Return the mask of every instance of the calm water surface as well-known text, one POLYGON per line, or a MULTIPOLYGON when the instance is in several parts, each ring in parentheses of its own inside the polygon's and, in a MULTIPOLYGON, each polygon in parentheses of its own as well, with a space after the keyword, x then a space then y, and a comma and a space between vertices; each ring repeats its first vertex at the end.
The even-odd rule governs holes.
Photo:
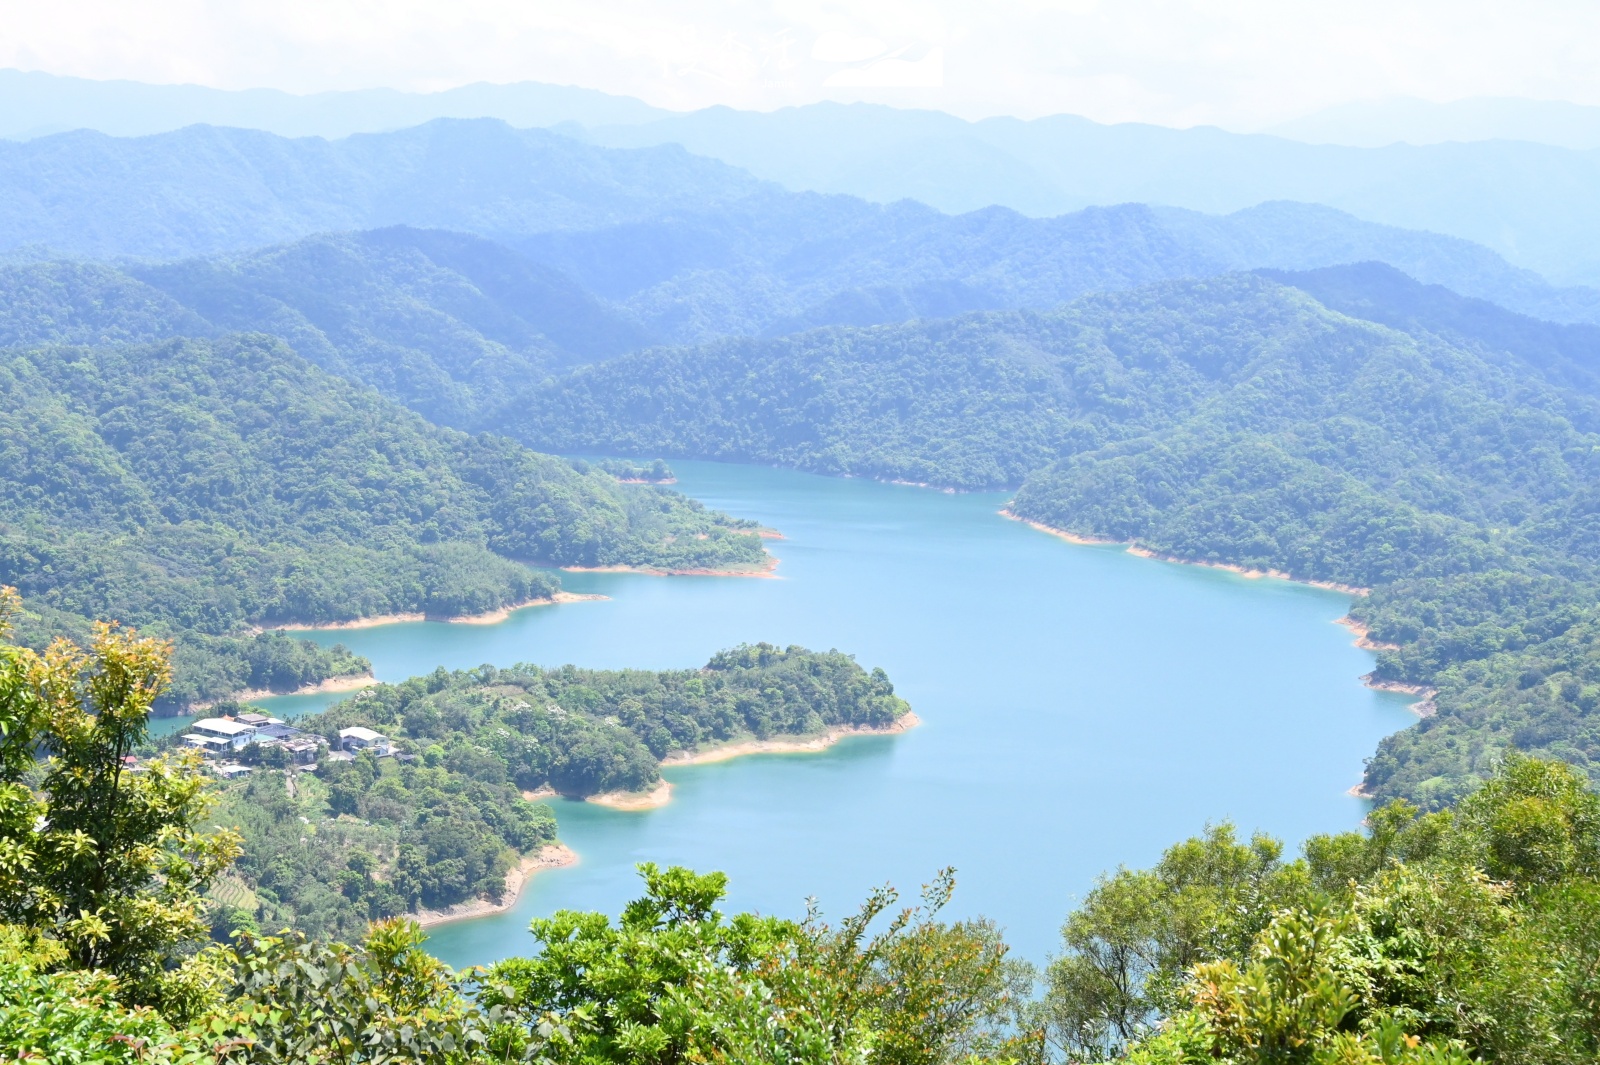
MULTIPOLYGON (((821 754, 755 757, 665 772, 676 788, 669 807, 629 814, 558 800, 562 838, 582 855, 580 865, 536 876, 512 913, 434 929, 430 947, 454 965, 484 963, 530 949, 527 920, 566 906, 616 911, 637 892, 635 862, 678 863, 731 875, 730 907, 799 916, 809 894, 832 916, 847 911, 874 886, 888 881, 911 893, 945 864, 959 870, 955 911, 993 916, 1022 954, 1040 962, 1053 949, 1059 922, 1102 869, 1151 863, 1164 846, 1223 818, 1297 842, 1312 833, 1355 827, 1365 807, 1347 793, 1379 738, 1410 723, 1405 698, 1369 691, 1356 680, 1373 662, 1338 625, 1348 597, 1298 585, 1140 559, 1117 548, 1075 546, 998 516, 1003 494, 962 495, 753 467, 675 462, 682 490, 714 507, 781 529, 779 579, 666 578, 627 574, 565 574, 568 590, 604 593, 610 600, 523 610, 497 626, 406 624, 310 636, 347 645, 371 659, 381 680, 485 663, 667 668, 699 666, 720 648, 755 640, 847 650, 867 667, 882 666, 925 723, 903 736, 855 738, 821 754)), ((326 696, 268 701, 279 712, 303 712, 331 701, 326 696)))

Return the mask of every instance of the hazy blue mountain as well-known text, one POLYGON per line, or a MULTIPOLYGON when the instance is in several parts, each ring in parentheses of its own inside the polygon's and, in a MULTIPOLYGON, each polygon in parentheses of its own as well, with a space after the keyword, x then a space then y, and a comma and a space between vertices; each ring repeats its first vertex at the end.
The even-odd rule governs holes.
POLYGON ((997 207, 953 217, 915 203, 873 204, 854 197, 791 193, 675 146, 623 150, 599 148, 544 130, 514 130, 495 120, 439 120, 414 129, 328 141, 203 126, 141 139, 76 133, 0 145, 0 253, 16 259, 68 256, 175 259, 262 247, 322 232, 404 224, 470 232, 509 244, 572 275, 597 295, 622 301, 655 335, 684 342, 840 322, 859 324, 993 307, 1044 306, 1090 291, 1258 266, 1302 269, 1370 259, 1390 262, 1416 277, 1553 320, 1600 320, 1593 290, 1559 291, 1470 242, 1365 222, 1329 208, 1268 203, 1222 219, 1179 210, 1119 207, 1039 220, 997 207))
POLYGON ((342 140, 286 139, 266 133, 201 126, 149 137, 115 138, 88 132, 68 133, 21 143, 0 142, 0 252, 33 249, 33 254, 170 259, 257 247, 320 232, 407 223, 488 234, 522 234, 566 227, 612 224, 677 209, 714 207, 762 192, 763 184, 724 164, 693 156, 675 146, 621 152, 596 148, 544 130, 515 130, 499 120, 440 120, 396 133, 356 135, 342 140))
POLYGON ((719 211, 671 213, 650 221, 516 238, 526 255, 481 237, 407 227, 317 236, 242 254, 161 264, 33 264, 0 270, 0 343, 117 343, 250 330, 275 334, 321 367, 373 386, 440 423, 476 430, 507 396, 550 374, 657 343, 703 343, 727 336, 777 336, 826 325, 864 325, 948 317, 972 310, 1049 308, 1087 293, 1124 290, 1154 281, 1219 275, 1241 267, 1316 268, 1367 258, 1382 261, 1462 293, 1484 294, 1526 313, 1600 320, 1600 294, 1588 289, 1557 290, 1471 243, 1372 225, 1324 208, 1274 203, 1223 219, 1139 205, 1089 209, 1053 219, 1031 219, 1000 207, 953 217, 911 202, 879 206, 849 197, 767 192, 719 211))
MULTIPOLYGON (((1362 104, 1284 127, 1297 137, 1237 134, 1210 127, 1181 130, 1138 124, 1105 125, 1072 115, 970 122, 942 113, 863 104, 820 103, 768 113, 716 108, 675 115, 624 97, 538 83, 469 86, 431 95, 377 90, 298 97, 269 90, 226 92, 198 87, 91 81, 0 70, 0 115, 24 116, 0 123, 0 136, 32 136, 51 129, 88 128, 120 134, 151 133, 199 122, 322 137, 390 130, 438 117, 497 118, 518 126, 558 126, 614 148, 677 144, 795 190, 846 193, 885 204, 909 197, 955 214, 999 204, 1041 218, 1096 205, 1142 202, 1224 214, 1276 199, 1325 204, 1380 223, 1449 234, 1478 242, 1562 284, 1600 284, 1600 109, 1531 101, 1481 100, 1445 105, 1393 104, 1387 113, 1426 144, 1391 144, 1387 131, 1357 139, 1366 147, 1304 143, 1319 128, 1376 122, 1362 104), (1537 143, 1494 141, 1520 130, 1537 143)), ((307 225, 276 228, 236 242, 198 242, 182 220, 150 227, 141 235, 152 248, 144 253, 100 233, 91 251, 170 256, 259 244, 321 230, 403 222, 487 231, 442 209, 423 217, 380 210, 399 190, 327 181, 327 164, 294 151, 284 163, 310 183, 325 210, 307 225), (169 250, 179 235, 189 238, 183 253, 169 250)), ((514 156, 489 160, 487 173, 434 175, 457 195, 537 163, 514 156)), ((7 152, 0 152, 0 187, 23 213, 38 209, 43 189, 14 185, 7 152)), ((256 214, 288 190, 262 191, 259 179, 230 182, 238 206, 256 214)), ((0 250, 34 242, 72 253, 84 249, 47 229, 18 242, 0 213, 0 250)), ((149 177, 138 162, 114 152, 95 165, 124 178, 149 177)), ((200 164, 193 146, 181 146, 171 159, 175 166, 196 166, 202 185, 215 160, 200 164)), ((248 164, 260 164, 260 150, 223 144, 200 150, 201 155, 242 151, 248 164)), ((204 216, 227 207, 202 196, 193 206, 204 216)), ((22 166, 51 171, 46 156, 22 155, 22 166)), ((78 180, 56 168, 49 177, 71 191, 78 180)), ((528 232, 526 220, 498 232, 528 232)))
POLYGON ((0 138, 25 139, 84 128, 117 136, 142 136, 202 124, 262 130, 289 137, 318 136, 329 138, 410 127, 438 118, 498 118, 520 128, 553 126, 567 121, 586 125, 640 122, 671 114, 634 99, 576 87, 526 82, 508 85, 476 84, 430 94, 377 89, 296 95, 272 89, 222 90, 196 85, 158 85, 122 80, 103 81, 16 70, 0 70, 0 138))
POLYGON ((526 253, 569 274, 593 292, 620 303, 658 336, 682 344, 731 335, 777 335, 829 324, 866 325, 989 309, 1049 307, 1089 292, 1125 289, 1153 281, 1264 267, 1306 269, 1366 260, 1386 261, 1418 279, 1554 321, 1600 321, 1600 291, 1584 287, 1557 289, 1532 272, 1515 268, 1489 249, 1458 239, 1362 222, 1346 213, 1314 205, 1273 203, 1223 217, 1133 204, 1085 210, 1049 219, 1034 219, 1000 207, 951 217, 910 201, 878 206, 849 197, 801 194, 786 198, 767 197, 714 212, 682 213, 609 227, 538 234, 516 242, 526 253))
POLYGON ((624 147, 677 143, 793 189, 848 193, 883 203, 910 197, 954 213, 1000 204, 1034 216, 1055 215, 1087 206, 1136 201, 1225 214, 1271 200, 1293 200, 1334 206, 1371 221, 1458 236, 1487 245, 1514 262, 1565 284, 1600 282, 1600 152, 1509 142, 1358 148, 1305 144, 1280 137, 1236 134, 1209 127, 1180 130, 1137 124, 1105 125, 1062 114, 1030 121, 1002 117, 970 122, 938 112, 900 110, 876 105, 822 103, 763 114, 717 108, 636 124, 591 130, 595 142, 624 147))
POLYGON ((1499 97, 1478 97, 1442 103, 1405 97, 1338 104, 1271 127, 1263 132, 1306 142, 1361 147, 1379 147, 1398 142, 1420 145, 1457 141, 1516 140, 1581 150, 1600 149, 1600 107, 1557 101, 1499 97))

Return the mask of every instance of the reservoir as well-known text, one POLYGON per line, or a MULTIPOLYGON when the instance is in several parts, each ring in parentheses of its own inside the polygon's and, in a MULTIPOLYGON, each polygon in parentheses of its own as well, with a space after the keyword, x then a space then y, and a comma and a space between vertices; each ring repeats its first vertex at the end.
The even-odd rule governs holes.
MULTIPOLYGON (((876 884, 893 883, 908 899, 944 865, 958 869, 953 914, 994 917, 1018 953, 1039 963, 1055 948, 1058 925, 1103 870, 1151 864, 1168 845, 1224 819, 1298 843, 1310 834, 1356 828, 1366 806, 1348 793, 1380 737, 1411 724, 1406 697, 1368 690, 1357 680, 1373 663, 1340 625, 1349 597, 1302 585, 1138 558, 1114 546, 1077 546, 998 515, 1006 494, 963 494, 746 466, 678 462, 679 489, 709 505, 778 529, 776 579, 565 573, 565 588, 609 599, 525 609, 496 625, 402 624, 308 636, 367 655, 383 681, 485 663, 664 668, 700 667, 714 651, 746 641, 847 650, 868 668, 882 666, 924 723, 902 736, 852 738, 823 753, 757 756, 665 771, 676 791, 669 806, 637 813, 556 800, 562 839, 582 856, 579 865, 538 874, 510 913, 433 928, 429 947, 453 965, 479 964, 531 950, 528 919, 566 907, 616 912, 639 891, 633 866, 642 860, 727 872, 731 891, 726 907, 800 917, 811 895, 830 919, 848 913, 876 884)), ((338 698, 324 695, 267 700, 278 713, 299 713, 338 698)))

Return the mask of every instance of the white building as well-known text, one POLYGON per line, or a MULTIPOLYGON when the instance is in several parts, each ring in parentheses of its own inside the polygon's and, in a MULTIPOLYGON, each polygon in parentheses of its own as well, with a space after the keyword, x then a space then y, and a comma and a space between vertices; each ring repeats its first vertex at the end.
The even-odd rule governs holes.
POLYGON ((208 718, 197 722, 192 726, 190 735, 197 735, 226 741, 230 749, 236 750, 256 741, 256 729, 254 725, 230 718, 208 718))
POLYGON ((191 732, 181 737, 185 743, 202 751, 208 756, 226 754, 234 748, 228 739, 191 732))
POLYGON ((352 752, 364 750, 371 750, 373 754, 380 756, 389 753, 389 742, 385 736, 369 728, 357 726, 339 730, 340 745, 344 750, 352 752))

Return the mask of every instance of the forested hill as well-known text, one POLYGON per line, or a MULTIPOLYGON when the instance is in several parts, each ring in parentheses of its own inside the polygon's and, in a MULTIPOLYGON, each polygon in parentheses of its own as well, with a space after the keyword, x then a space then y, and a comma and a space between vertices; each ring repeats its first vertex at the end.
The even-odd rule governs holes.
POLYGON ((48 261, 0 268, 0 346, 52 343, 93 344, 155 342, 179 336, 209 337, 241 330, 278 335, 319 368, 372 386, 436 422, 470 430, 480 427, 483 407, 553 372, 643 346, 651 339, 630 318, 595 299, 566 277, 492 241, 445 231, 393 227, 382 230, 319 236, 241 256, 149 265, 48 261))
POLYGON ((180 704, 248 687, 291 687, 358 664, 334 662, 299 641, 244 635, 247 626, 342 620, 398 612, 450 615, 483 611, 552 594, 558 582, 514 559, 554 565, 624 564, 678 569, 762 562, 760 539, 742 525, 665 489, 628 485, 496 437, 440 429, 372 392, 321 371, 269 337, 251 335, 128 347, 10 349, 0 354, 0 583, 19 587, 34 612, 25 631, 35 639, 50 631, 82 632, 89 618, 110 618, 178 636, 178 679, 169 701, 180 704))
MULTIPOLYGON (((1000 210, 951 219, 911 203, 879 209, 840 197, 792 197, 784 211, 683 216, 627 227, 550 237, 529 251, 559 261, 561 271, 479 236, 407 227, 318 236, 241 255, 163 264, 104 264, 50 261, 0 268, 0 344, 143 342, 248 329, 279 335, 321 368, 372 386, 435 421, 471 431, 510 424, 499 413, 509 397, 567 367, 600 361, 671 336, 753 335, 809 324, 859 324, 943 316, 978 307, 1047 308, 1087 291, 1123 290, 1153 280, 1217 274, 1229 260, 1301 263, 1368 251, 1464 287, 1491 287, 1503 303, 1557 292, 1478 247, 1361 224, 1347 217, 1284 204, 1206 222, 1201 239, 1175 236, 1174 217, 1193 230, 1201 217, 1133 205, 1035 221, 1000 210)), ((1436 326, 1496 344, 1570 365, 1591 332, 1528 320, 1434 286, 1426 289, 1377 263, 1358 279, 1346 266, 1296 282, 1351 313, 1407 328, 1436 326)), ((1040 460, 1033 454, 999 476, 1014 482, 1040 460)))
POLYGON ((314 775, 297 773, 290 792, 279 774, 262 772, 229 788, 214 818, 244 831, 244 853, 236 872, 263 903, 261 917, 268 927, 292 926, 316 936, 358 934, 370 919, 461 902, 482 893, 500 896, 512 851, 527 853, 555 837, 549 809, 523 801, 522 793, 550 790, 572 797, 648 789, 660 782, 659 763, 668 755, 741 739, 815 735, 836 727, 887 728, 910 710, 881 670, 867 671, 846 654, 760 644, 720 651, 701 669, 662 671, 486 666, 454 673, 441 670, 394 685, 379 685, 297 725, 324 735, 354 725, 377 728, 413 759, 324 763, 314 775))
MULTIPOLYGON (((544 130, 516 130, 496 121, 439 120, 416 128, 329 141, 200 126, 152 137, 116 138, 81 132, 0 145, 0 253, 13 260, 134 257, 145 262, 238 253, 322 233, 405 225, 469 232, 518 249, 624 306, 651 333, 666 342, 699 342, 717 335, 775 334, 822 324, 869 324, 986 309, 1047 306, 1094 291, 1258 267, 1302 270, 1367 259, 1385 261, 1419 279, 1552 320, 1600 322, 1600 295, 1594 288, 1557 288, 1478 243, 1375 223, 1315 204, 1270 202, 1222 217, 1128 203, 1038 219, 993 206, 955 216, 906 200, 881 205, 850 196, 791 192, 673 146, 626 150, 603 148, 544 130)), ((238 279, 254 285, 264 275, 247 268, 238 279)))
POLYGON ((1460 346, 1512 356, 1538 368, 1546 377, 1600 395, 1600 327, 1592 324, 1561 324, 1513 312, 1490 300, 1463 296, 1445 286, 1422 284, 1386 263, 1367 261, 1300 272, 1261 270, 1259 274, 1306 291, 1330 309, 1413 333, 1434 333, 1460 346))
POLYGON ((444 231, 394 227, 382 230, 316 237, 236 258, 128 268, 128 272, 219 329, 268 331, 287 340, 298 352, 324 368, 375 387, 434 421, 471 430, 482 423, 482 407, 551 373, 642 347, 653 338, 629 317, 605 305, 564 276, 486 239, 444 231))
POLYGON ((1160 553, 1282 570, 1296 576, 1375 588, 1355 609, 1378 640, 1399 646, 1380 655, 1380 678, 1438 688, 1438 714, 1388 742, 1367 770, 1377 793, 1437 804, 1458 795, 1509 743, 1554 752, 1587 767, 1600 751, 1590 712, 1600 704, 1600 671, 1593 671, 1600 540, 1592 530, 1600 436, 1600 403, 1540 352, 1524 359, 1487 331, 1454 339, 1412 321, 1410 333, 1333 312, 1304 292, 1257 276, 1237 275, 1090 297, 1050 313, 1011 312, 867 329, 827 329, 771 341, 745 341, 628 356, 542 386, 516 407, 515 433, 560 448, 604 448, 764 461, 816 470, 978 488, 1022 484, 1013 507, 1020 515, 1085 535, 1136 541, 1160 553))

